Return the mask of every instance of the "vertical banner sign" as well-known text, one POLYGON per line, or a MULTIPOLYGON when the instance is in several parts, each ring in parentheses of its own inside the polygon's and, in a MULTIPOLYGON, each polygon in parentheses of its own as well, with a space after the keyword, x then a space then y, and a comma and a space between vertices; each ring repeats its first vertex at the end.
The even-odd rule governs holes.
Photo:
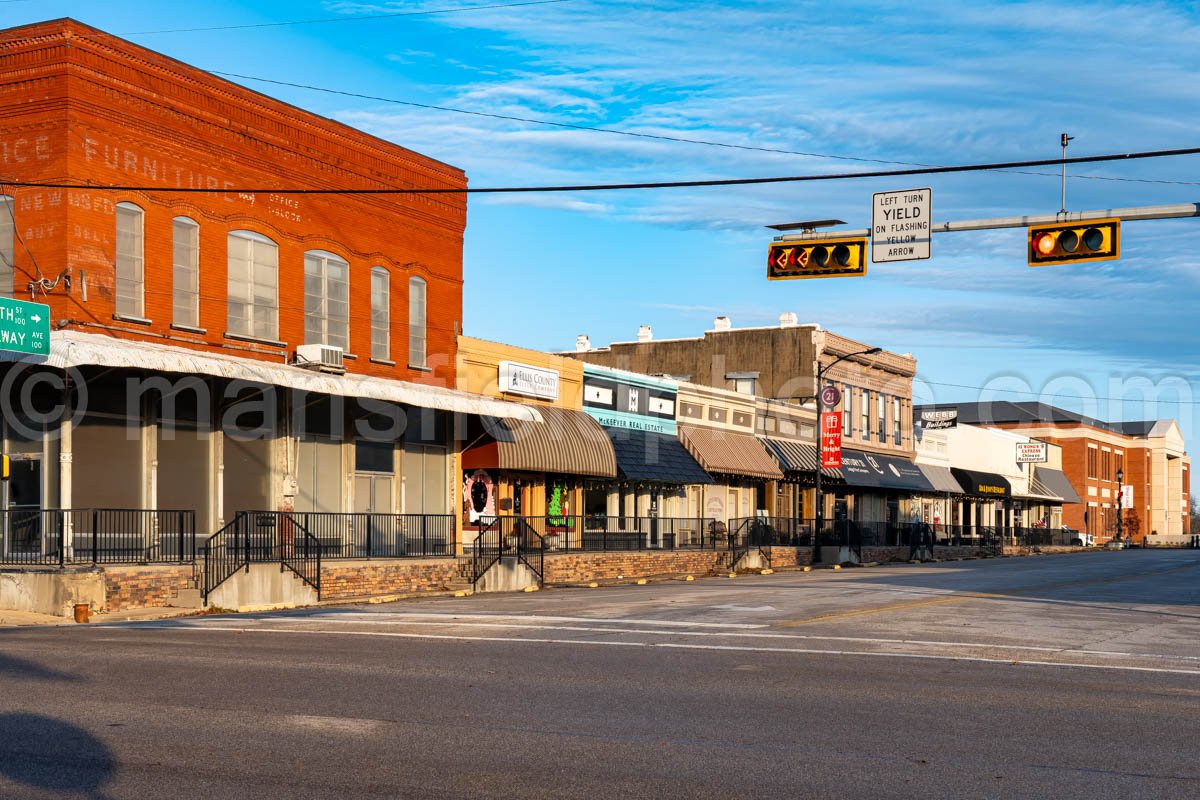
POLYGON ((1132 509, 1134 506, 1133 485, 1122 485, 1120 489, 1120 507, 1123 509, 1132 509))
POLYGON ((821 416, 821 468, 840 468, 842 464, 842 425, 841 414, 837 412, 822 411, 821 416))

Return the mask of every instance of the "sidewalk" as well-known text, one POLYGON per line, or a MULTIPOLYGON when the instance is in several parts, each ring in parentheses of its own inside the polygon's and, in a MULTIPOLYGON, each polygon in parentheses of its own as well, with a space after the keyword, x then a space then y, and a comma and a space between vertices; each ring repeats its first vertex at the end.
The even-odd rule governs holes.
MULTIPOLYGON (((92 615, 90 621, 95 623, 166 619, 197 614, 197 609, 166 607, 151 607, 132 609, 110 613, 97 613, 92 615)), ((24 611, 0 610, 0 628, 7 627, 76 625, 73 618, 24 611)))

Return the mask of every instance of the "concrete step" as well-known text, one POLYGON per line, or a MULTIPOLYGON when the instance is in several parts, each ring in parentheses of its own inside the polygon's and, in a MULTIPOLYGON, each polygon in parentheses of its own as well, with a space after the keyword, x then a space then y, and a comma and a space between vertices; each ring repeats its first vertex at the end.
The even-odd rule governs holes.
POLYGON ((203 607, 202 594, 200 588, 185 588, 178 591, 177 595, 166 603, 169 607, 178 608, 199 609, 203 607))

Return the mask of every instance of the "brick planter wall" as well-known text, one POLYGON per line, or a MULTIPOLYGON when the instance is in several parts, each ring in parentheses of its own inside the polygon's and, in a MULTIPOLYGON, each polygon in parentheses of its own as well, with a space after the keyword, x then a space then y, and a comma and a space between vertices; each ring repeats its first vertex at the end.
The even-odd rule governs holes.
POLYGON ((812 561, 812 552, 810 547, 790 547, 776 546, 763 549, 768 553, 772 568, 789 567, 810 565, 812 561))
POLYGON ((546 584, 582 582, 607 579, 648 577, 654 575, 679 574, 708 574, 714 570, 725 550, 705 551, 662 551, 658 552, 636 551, 612 551, 597 553, 547 554, 545 561, 544 578, 546 584))
POLYGON ((1004 555, 1029 555, 1037 553, 1047 554, 1085 552, 1092 548, 1085 547, 1043 545, 1045 546, 1004 546, 1003 551, 1004 555))
POLYGON ((440 590, 457 580, 457 561, 453 559, 430 559, 423 560, 361 561, 328 562, 322 563, 321 578, 321 600, 330 600, 379 595, 400 594, 440 590))
POLYGON ((153 565, 149 566, 109 565, 103 567, 106 596, 106 610, 110 612, 138 608, 166 606, 182 589, 193 588, 193 567, 189 564, 177 565, 153 565))

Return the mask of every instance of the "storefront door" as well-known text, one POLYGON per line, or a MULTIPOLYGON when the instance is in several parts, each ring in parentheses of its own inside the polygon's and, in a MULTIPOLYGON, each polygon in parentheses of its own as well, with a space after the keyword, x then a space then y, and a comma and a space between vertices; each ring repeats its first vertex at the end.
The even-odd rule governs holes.
POLYGON ((42 460, 39 456, 24 458, 13 458, 10 462, 10 477, 6 485, 5 543, 11 551, 28 552, 39 545, 42 533, 42 460))

